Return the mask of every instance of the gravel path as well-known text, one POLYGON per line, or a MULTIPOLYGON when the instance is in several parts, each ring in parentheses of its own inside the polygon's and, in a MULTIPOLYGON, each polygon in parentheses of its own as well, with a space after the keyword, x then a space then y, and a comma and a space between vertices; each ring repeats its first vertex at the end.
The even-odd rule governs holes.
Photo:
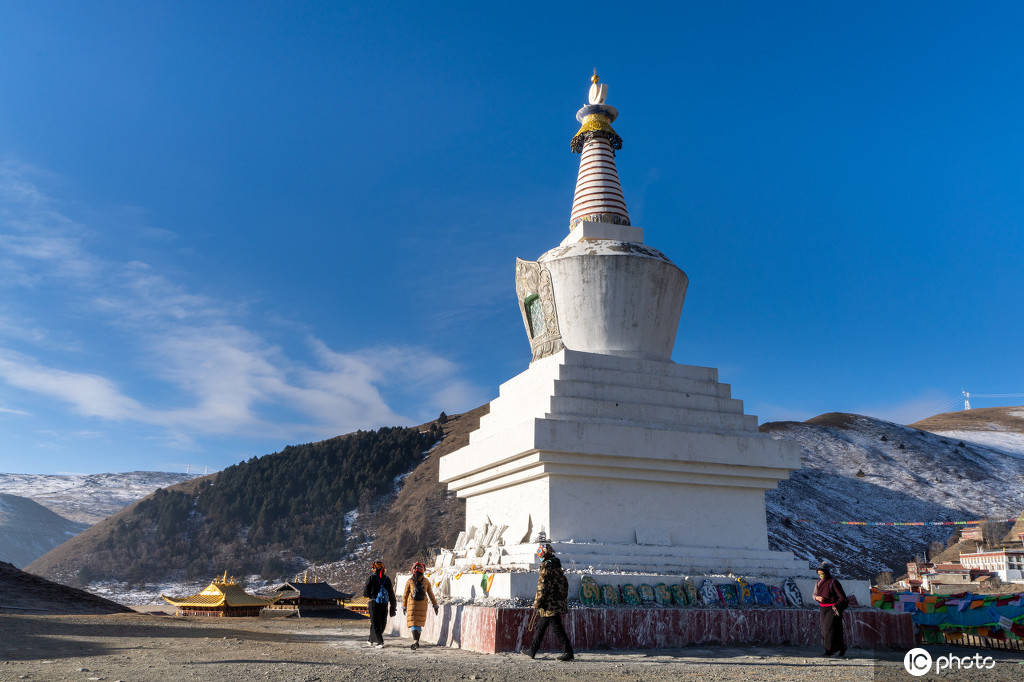
MULTIPOLYGON (((577 680, 809 680, 911 680, 902 667, 902 652, 886 652, 877 656, 867 651, 852 651, 849 659, 835 660, 816 658, 817 651, 786 647, 707 648, 691 647, 673 650, 613 652, 581 652, 574 663, 560 663, 551 652, 532 660, 517 654, 487 655, 423 645, 418 652, 409 651, 409 641, 390 637, 384 650, 365 649, 366 622, 311 619, 193 619, 135 614, 69 616, 0 615, 0 680, 150 681, 181 680, 295 680, 307 682, 335 680, 483 680, 564 679, 577 680)), ((981 675, 947 674, 937 679, 974 680, 1024 680, 1024 654, 998 653, 996 668, 981 675)), ((975 653, 957 650, 958 655, 975 653)))

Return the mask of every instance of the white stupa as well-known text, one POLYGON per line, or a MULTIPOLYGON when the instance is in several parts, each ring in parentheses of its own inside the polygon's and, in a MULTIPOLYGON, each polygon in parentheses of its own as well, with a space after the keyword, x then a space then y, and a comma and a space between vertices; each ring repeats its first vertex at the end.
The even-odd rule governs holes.
MULTIPOLYGON (((536 541, 549 540, 567 568, 608 573, 638 572, 663 575, 811 576, 806 562, 789 553, 769 550, 764 494, 800 465, 799 448, 758 433, 756 416, 744 414, 742 402, 731 397, 729 384, 719 383, 716 369, 676 364, 670 359, 688 282, 684 272, 659 251, 644 244, 642 229, 631 225, 614 160, 622 140, 612 127, 618 111, 605 103, 607 88, 594 76, 588 103, 576 113, 581 126, 570 147, 582 155, 567 237, 535 261, 516 260, 516 292, 533 358, 528 369, 504 383, 466 447, 441 458, 439 479, 466 501, 466 529, 455 548, 440 555, 437 567, 478 568, 499 574, 535 566, 536 541)), ((507 580, 505 592, 516 593, 515 580, 507 580)), ((533 578, 521 581, 532 596, 533 578)))

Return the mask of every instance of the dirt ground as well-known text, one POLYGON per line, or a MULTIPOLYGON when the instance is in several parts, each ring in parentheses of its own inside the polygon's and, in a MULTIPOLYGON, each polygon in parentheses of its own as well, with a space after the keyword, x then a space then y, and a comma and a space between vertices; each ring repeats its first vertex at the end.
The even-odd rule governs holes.
MULTIPOLYGON (((209 619, 133 614, 54 616, 0 614, 0 680, 99 680, 150 681, 181 680, 295 680, 307 682, 335 680, 661 680, 911 680, 902 668, 903 652, 851 651, 849 658, 838 660, 817 658, 817 651, 793 648, 701 648, 649 651, 583 651, 572 664, 559 662, 551 651, 531 660, 519 654, 488 655, 424 645, 415 653, 408 648, 410 641, 389 637, 383 650, 364 648, 368 625, 364 620, 294 619, 209 619)), ((980 675, 946 674, 937 679, 1024 680, 1024 654, 984 652, 996 657, 996 668, 980 675)), ((973 655, 974 650, 955 650, 957 655, 973 655)))

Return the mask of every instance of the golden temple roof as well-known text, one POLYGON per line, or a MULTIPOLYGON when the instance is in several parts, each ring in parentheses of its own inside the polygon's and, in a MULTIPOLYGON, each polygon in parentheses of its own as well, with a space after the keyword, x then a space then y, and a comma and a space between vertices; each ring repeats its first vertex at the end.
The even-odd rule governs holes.
POLYGON ((266 599, 249 594, 232 578, 228 579, 225 573, 224 578, 217 578, 198 594, 185 597, 178 598, 161 595, 161 598, 170 604, 178 607, 189 606, 218 607, 218 606, 237 607, 266 606, 276 601, 278 597, 274 597, 266 599))

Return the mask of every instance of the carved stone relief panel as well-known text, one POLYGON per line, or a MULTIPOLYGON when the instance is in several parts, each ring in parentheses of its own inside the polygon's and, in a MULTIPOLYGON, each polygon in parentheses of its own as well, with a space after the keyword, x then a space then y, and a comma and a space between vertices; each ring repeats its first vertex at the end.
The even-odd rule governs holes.
POLYGON ((516 291, 525 329, 530 341, 533 361, 561 351, 564 347, 559 328, 550 274, 547 268, 536 262, 516 258, 516 291))

